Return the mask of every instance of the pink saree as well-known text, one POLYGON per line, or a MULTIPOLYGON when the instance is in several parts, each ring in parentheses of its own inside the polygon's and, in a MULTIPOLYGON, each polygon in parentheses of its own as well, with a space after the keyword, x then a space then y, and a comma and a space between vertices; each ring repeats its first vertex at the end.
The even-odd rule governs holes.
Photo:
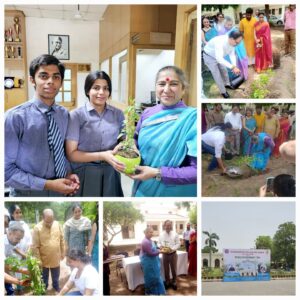
POLYGON ((268 22, 262 22, 264 23, 257 22, 255 25, 255 29, 256 37, 261 41, 256 45, 255 56, 255 66, 256 72, 260 73, 261 71, 266 70, 272 65, 272 47, 271 34, 269 24, 268 22))

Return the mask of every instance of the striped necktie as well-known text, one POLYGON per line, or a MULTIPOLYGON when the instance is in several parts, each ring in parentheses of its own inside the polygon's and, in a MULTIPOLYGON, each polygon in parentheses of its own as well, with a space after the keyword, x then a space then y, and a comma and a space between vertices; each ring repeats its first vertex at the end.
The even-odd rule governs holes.
POLYGON ((66 175, 65 155, 64 152, 64 144, 58 127, 51 113, 53 109, 51 108, 50 110, 46 112, 46 114, 48 118, 49 123, 48 124, 48 142, 50 151, 53 151, 54 159, 55 172, 56 178, 64 178, 66 175))

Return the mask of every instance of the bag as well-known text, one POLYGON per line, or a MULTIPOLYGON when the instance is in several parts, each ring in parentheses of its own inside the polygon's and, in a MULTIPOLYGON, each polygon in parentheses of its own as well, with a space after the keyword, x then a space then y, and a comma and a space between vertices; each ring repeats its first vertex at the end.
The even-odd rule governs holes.
POLYGON ((239 88, 240 85, 244 82, 244 78, 243 75, 238 75, 238 76, 232 79, 231 82, 231 86, 235 89, 239 88))

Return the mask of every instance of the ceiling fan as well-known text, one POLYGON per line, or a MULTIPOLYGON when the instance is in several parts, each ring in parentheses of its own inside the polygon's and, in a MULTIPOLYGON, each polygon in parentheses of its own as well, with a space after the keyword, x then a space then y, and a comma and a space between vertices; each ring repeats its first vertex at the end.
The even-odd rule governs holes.
POLYGON ((77 8, 77 10, 74 16, 75 19, 79 20, 83 19, 83 17, 80 11, 80 6, 78 3, 77 8))

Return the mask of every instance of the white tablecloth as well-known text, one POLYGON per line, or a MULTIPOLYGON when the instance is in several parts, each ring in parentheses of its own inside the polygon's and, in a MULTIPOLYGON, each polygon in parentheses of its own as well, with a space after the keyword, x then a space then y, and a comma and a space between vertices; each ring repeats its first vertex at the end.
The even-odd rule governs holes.
MULTIPOLYGON (((141 266, 139 256, 133 256, 131 257, 123 258, 122 263, 123 261, 123 265, 125 272, 129 290, 135 290, 135 288, 139 285, 144 284, 144 277, 141 266)), ((178 258, 177 263, 177 275, 186 274, 187 274, 188 266, 188 259, 187 252, 179 251, 177 251, 178 258)), ((164 281, 165 278, 162 260, 162 256, 160 253, 159 258, 160 256, 161 268, 161 275, 164 281)))

